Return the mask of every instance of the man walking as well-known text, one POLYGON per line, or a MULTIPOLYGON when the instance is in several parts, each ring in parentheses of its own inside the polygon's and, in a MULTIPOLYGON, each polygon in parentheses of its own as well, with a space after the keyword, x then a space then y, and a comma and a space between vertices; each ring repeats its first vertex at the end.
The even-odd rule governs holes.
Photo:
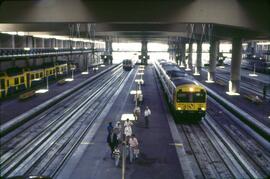
POLYGON ((144 112, 145 126, 147 128, 149 128, 149 118, 151 114, 151 111, 147 105, 144 112))

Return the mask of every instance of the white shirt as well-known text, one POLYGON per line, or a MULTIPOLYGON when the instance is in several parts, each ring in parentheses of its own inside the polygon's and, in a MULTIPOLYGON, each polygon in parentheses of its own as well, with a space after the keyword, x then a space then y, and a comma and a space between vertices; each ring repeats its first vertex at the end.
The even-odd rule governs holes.
POLYGON ((125 135, 127 136, 131 136, 132 134, 132 130, 131 126, 126 126, 124 130, 125 135))
POLYGON ((151 115, 151 113, 150 109, 146 109, 144 112, 144 116, 147 117, 151 115))
POLYGON ((130 121, 125 121, 124 123, 124 127, 131 126, 134 124, 130 121))

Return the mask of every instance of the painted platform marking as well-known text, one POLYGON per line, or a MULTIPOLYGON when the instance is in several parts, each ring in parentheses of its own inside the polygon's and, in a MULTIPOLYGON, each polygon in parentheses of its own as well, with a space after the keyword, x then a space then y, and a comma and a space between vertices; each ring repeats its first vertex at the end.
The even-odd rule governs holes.
POLYGON ((95 143, 91 142, 81 142, 82 145, 93 145, 95 143))
POLYGON ((169 143, 169 145, 179 147, 183 147, 183 144, 181 143, 169 143))

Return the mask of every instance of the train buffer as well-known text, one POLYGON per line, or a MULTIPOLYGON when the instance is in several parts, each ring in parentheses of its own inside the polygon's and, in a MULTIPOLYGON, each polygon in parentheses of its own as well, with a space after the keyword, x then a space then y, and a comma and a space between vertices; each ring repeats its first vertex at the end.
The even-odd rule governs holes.
POLYGON ((246 94, 242 95, 245 96, 243 97, 249 100, 254 103, 259 104, 261 104, 263 102, 261 98, 259 96, 250 94, 246 94))
POLYGON ((35 91, 33 90, 26 92, 20 95, 19 94, 19 99, 22 100, 24 100, 32 97, 36 95, 35 91))

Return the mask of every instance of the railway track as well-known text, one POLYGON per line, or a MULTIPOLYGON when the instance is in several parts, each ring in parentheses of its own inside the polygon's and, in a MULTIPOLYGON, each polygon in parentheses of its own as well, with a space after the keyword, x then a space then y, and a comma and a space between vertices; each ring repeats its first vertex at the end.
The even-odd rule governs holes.
POLYGON ((78 92, 72 97, 70 102, 66 99, 58 105, 57 103, 57 108, 50 109, 46 112, 41 114, 26 127, 25 126, 14 133, 4 137, 1 147, 2 156, 0 161, 1 165, 1 176, 6 177, 21 175, 40 175, 53 176, 80 142, 81 139, 91 126, 106 104, 118 89, 125 79, 126 73, 121 70, 121 68, 118 68, 108 75, 106 75, 94 83, 97 85, 91 84, 78 92))
POLYGON ((251 136, 249 131, 244 127, 244 124, 240 123, 240 120, 233 116, 230 112, 223 108, 223 107, 210 97, 209 96, 208 115, 205 121, 222 140, 227 147, 232 151, 234 156, 241 164, 243 168, 244 168, 251 178, 265 178, 270 176, 270 163, 269 165, 270 158, 270 154, 269 149, 265 146, 258 142, 258 140, 251 136))
POLYGON ((184 142, 186 153, 193 156, 192 165, 195 172, 198 178, 266 178, 270 176, 270 155, 269 151, 245 131, 239 124, 235 123, 227 113, 223 111, 222 106, 216 104, 208 104, 208 112, 204 120, 198 124, 178 124, 177 126, 180 133, 184 134, 184 142))
POLYGON ((178 127, 181 127, 184 133, 188 143, 190 152, 193 154, 199 168, 204 179, 205 178, 233 178, 234 176, 227 165, 227 164, 221 156, 219 150, 217 150, 203 129, 203 126, 194 124, 192 125, 182 125, 178 127))

